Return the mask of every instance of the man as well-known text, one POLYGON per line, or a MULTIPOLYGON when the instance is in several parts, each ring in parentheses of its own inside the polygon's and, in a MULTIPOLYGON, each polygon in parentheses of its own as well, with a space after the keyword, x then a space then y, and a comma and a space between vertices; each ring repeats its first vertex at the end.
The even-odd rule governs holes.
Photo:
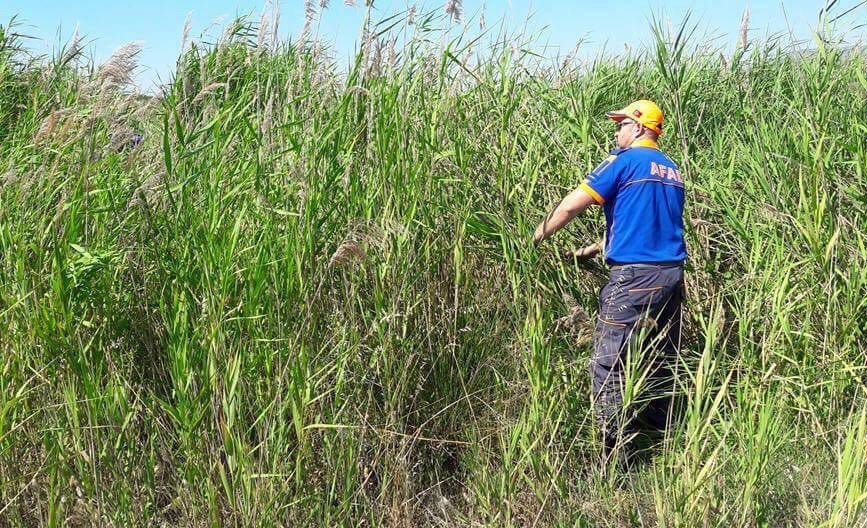
MULTIPOLYGON (((674 382, 671 367, 679 348, 681 308, 683 297, 683 264, 687 256, 683 234, 684 183, 676 164, 658 149, 657 140, 662 133, 663 113, 656 104, 647 100, 639 100, 618 111, 605 114, 616 123, 615 139, 618 147, 590 173, 583 183, 559 202, 537 228, 534 235, 535 244, 549 237, 594 203, 603 206, 606 223, 605 258, 611 269, 608 283, 601 290, 590 365, 593 404, 602 432, 606 458, 619 446, 626 446, 638 430, 636 418, 657 431, 663 431, 668 425, 674 382), (624 402, 624 388, 627 383, 649 395, 652 399, 639 405, 634 396, 630 402, 624 402)), ((597 250, 591 245, 577 253, 582 257, 592 256, 597 250)))

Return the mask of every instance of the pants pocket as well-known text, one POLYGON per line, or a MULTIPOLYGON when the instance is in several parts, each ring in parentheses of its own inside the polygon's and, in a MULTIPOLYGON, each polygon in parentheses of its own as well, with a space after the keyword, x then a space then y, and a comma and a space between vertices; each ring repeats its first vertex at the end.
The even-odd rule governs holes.
POLYGON ((601 314, 596 323, 596 330, 594 333, 594 348, 591 360, 595 365, 599 365, 609 369, 618 365, 620 361, 621 352, 625 345, 629 329, 628 324, 606 319, 601 314))

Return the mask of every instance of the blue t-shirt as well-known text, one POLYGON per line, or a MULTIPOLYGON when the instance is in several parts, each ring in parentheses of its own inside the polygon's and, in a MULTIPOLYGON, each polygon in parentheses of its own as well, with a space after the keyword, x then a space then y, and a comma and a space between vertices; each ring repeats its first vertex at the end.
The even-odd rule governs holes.
POLYGON ((685 195, 683 179, 675 163, 653 146, 633 146, 625 149, 615 149, 610 156, 592 171, 581 186, 598 203, 603 206, 606 222, 606 260, 613 264, 636 263, 682 262, 687 256, 683 233, 683 211, 685 195))

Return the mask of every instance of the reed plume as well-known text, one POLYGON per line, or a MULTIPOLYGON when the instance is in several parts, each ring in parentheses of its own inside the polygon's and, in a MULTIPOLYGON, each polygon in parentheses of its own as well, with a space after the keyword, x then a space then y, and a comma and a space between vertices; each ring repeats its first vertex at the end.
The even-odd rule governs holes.
POLYGON ((78 26, 77 24, 72 36, 66 46, 60 59, 60 66, 64 66, 79 56, 82 51, 81 39, 78 26))
POLYGON ((749 26, 750 12, 748 4, 744 10, 742 16, 739 33, 739 38, 737 48, 741 50, 746 50, 749 44, 748 37, 749 26))
POLYGON ((97 79, 102 83, 108 83, 113 85, 124 86, 132 84, 132 77, 137 67, 137 60, 142 48, 141 42, 130 42, 116 49, 108 59, 99 68, 97 72, 97 79))
POLYGON ((445 13, 449 15, 454 21, 459 22, 461 19, 463 13, 462 9, 461 0, 447 0, 445 6, 445 13))
POLYGON ((186 16, 182 32, 181 45, 181 54, 183 54, 186 50, 189 42, 189 38, 191 30, 192 22, 192 12, 188 12, 187 16, 186 16))
POLYGON ((302 31, 302 40, 304 40, 309 33, 316 15, 316 8, 314 0, 305 0, 304 5, 304 15, 305 19, 304 24, 302 31))

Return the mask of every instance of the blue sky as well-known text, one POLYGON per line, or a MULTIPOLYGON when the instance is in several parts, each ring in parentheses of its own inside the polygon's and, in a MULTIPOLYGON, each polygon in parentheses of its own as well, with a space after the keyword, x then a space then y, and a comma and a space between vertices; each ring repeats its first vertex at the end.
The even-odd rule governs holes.
MULTIPOLYGON (((612 3, 570 0, 464 0, 464 21, 476 19, 483 8, 488 25, 502 21, 511 29, 526 27, 542 35, 539 44, 548 44, 547 55, 566 54, 582 39, 583 54, 594 54, 603 48, 613 53, 622 51, 626 42, 634 49, 649 42, 650 36, 646 21, 653 15, 665 17, 677 24, 689 10, 699 23, 700 33, 718 37, 719 46, 734 46, 744 6, 749 3, 751 38, 791 31, 797 39, 809 39, 825 0, 755 0, 750 2, 670 0, 624 0, 612 3)), ((142 41, 143 48, 137 82, 142 89, 149 90, 157 80, 169 78, 180 47, 182 31, 187 15, 191 14, 193 37, 218 34, 227 21, 238 15, 252 15, 257 21, 265 0, 108 1, 2 0, 0 4, 0 24, 5 24, 16 13, 23 24, 18 31, 38 38, 29 45, 35 53, 49 53, 72 34, 77 25, 89 44, 86 50, 98 61, 105 59, 117 47, 130 41, 142 41)), ((338 59, 348 57, 354 47, 365 12, 364 0, 357 0, 358 7, 347 7, 342 0, 330 0, 329 5, 318 17, 319 35, 333 45, 338 59)), ((299 35, 304 21, 303 0, 281 0, 280 4, 280 33, 285 38, 299 35)), ((415 2, 420 9, 440 9, 444 1, 375 0, 374 18, 381 18, 404 10, 415 2)), ((843 18, 836 24, 852 39, 864 40, 865 27, 851 29, 867 23, 866 5, 843 18)), ((839 14, 858 4, 861 0, 839 0, 834 12, 839 14)))

